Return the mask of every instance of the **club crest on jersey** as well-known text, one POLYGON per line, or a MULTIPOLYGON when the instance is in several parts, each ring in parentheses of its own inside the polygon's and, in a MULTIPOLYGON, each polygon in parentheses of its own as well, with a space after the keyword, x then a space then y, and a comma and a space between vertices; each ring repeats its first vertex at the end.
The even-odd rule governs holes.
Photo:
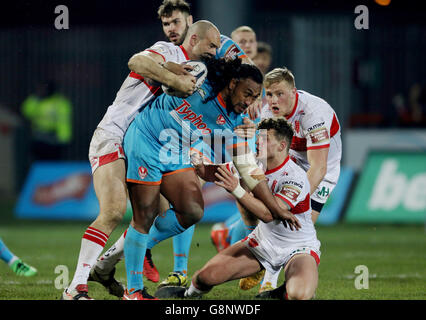
POLYGON ((175 109, 179 116, 183 116, 182 120, 191 122, 196 128, 200 130, 202 134, 211 134, 211 129, 207 127, 207 124, 203 122, 203 115, 199 115, 192 111, 191 109, 191 105, 184 99, 182 104, 175 109))
POLYGON ((281 190, 280 192, 283 196, 292 201, 296 201, 301 191, 293 186, 285 185, 281 190))
POLYGON ((220 125, 224 125, 226 122, 225 117, 224 119, 223 115, 219 115, 216 120, 216 124, 220 125))
POLYGON ((148 173, 148 171, 145 167, 141 166, 138 169, 138 174, 141 179, 144 180, 148 173))

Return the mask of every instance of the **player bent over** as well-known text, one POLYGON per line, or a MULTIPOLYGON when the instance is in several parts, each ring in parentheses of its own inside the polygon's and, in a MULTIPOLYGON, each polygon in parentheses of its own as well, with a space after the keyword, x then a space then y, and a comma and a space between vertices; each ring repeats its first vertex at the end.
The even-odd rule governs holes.
POLYGON ((160 87, 161 83, 188 95, 192 94, 195 86, 195 78, 186 71, 180 64, 190 59, 195 60, 214 56, 219 43, 216 39, 220 36, 217 28, 212 24, 206 21, 199 21, 191 26, 187 34, 187 40, 180 46, 160 41, 142 52, 133 56, 129 61, 129 68, 132 70, 121 87, 113 104, 109 107, 107 112, 95 131, 90 144, 89 157, 91 163, 95 190, 100 206, 100 211, 96 220, 88 227, 83 236, 77 266, 74 277, 70 285, 62 294, 62 299, 69 300, 76 300, 89 299, 87 282, 89 274, 109 289, 111 294, 122 297, 124 288, 113 279, 115 268, 106 274, 98 274, 92 268, 103 249, 110 235, 125 214, 127 202, 127 197, 125 157, 122 146, 123 138, 130 124, 139 112, 151 101, 162 92, 160 87))
POLYGON ((227 170, 219 169, 216 175, 218 179, 216 184, 223 187, 234 195, 243 206, 258 217, 260 221, 256 228, 248 237, 220 252, 192 277, 192 284, 186 291, 180 290, 178 295, 188 297, 198 296, 208 292, 214 286, 228 281, 245 277, 264 269, 272 273, 279 272, 283 267, 285 274, 285 287, 280 298, 291 299, 311 299, 314 295, 318 282, 318 268, 320 253, 320 242, 317 238, 311 215, 310 197, 309 193, 310 185, 305 171, 294 163, 289 157, 288 152, 293 133, 291 125, 283 118, 273 118, 262 121, 257 128, 266 130, 266 135, 262 131, 259 137, 258 146, 258 157, 267 161, 265 174, 268 180, 268 185, 273 195, 278 199, 283 209, 288 210, 294 214, 302 226, 298 231, 285 228, 281 222, 273 219, 268 210, 263 203, 244 190, 239 184, 237 178, 227 170))
MULTIPOLYGON (((127 156, 127 180, 130 198, 133 210, 133 218, 125 239, 124 250, 127 279, 127 290, 123 297, 127 299, 145 300, 150 298, 145 289, 143 281, 143 259, 145 255, 148 233, 153 223, 160 232, 159 242, 183 232, 201 219, 205 211, 198 177, 188 159, 190 143, 195 138, 215 138, 219 131, 219 142, 224 138, 228 143, 222 144, 232 150, 246 147, 248 143, 232 133, 232 129, 243 122, 241 114, 256 98, 260 93, 263 76, 256 67, 242 63, 239 59, 229 61, 212 59, 208 66, 207 81, 192 95, 185 99, 179 98, 164 94, 155 100, 137 116, 126 134, 123 145, 127 156), (169 200, 173 208, 157 218, 160 192, 169 200), (171 136, 173 140, 163 138, 165 134, 171 136), (184 194, 175 190, 185 190, 184 194), (214 66, 214 70, 209 69, 214 66)), ((298 229, 300 225, 296 218, 288 211, 281 208, 269 190, 263 173, 256 165, 253 154, 230 152, 236 167, 249 189, 263 201, 277 219, 281 219, 292 229, 298 229)))

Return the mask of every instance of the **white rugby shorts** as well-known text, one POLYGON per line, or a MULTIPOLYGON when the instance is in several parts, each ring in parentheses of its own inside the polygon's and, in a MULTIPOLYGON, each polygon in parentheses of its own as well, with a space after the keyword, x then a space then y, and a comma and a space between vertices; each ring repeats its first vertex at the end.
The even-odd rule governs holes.
POLYGON ((89 160, 91 165, 92 173, 93 174, 97 168, 108 163, 110 163, 119 159, 125 159, 125 155, 122 146, 122 139, 107 131, 103 129, 98 127, 94 132, 90 143, 89 150, 89 160))
POLYGON ((259 235, 256 228, 252 233, 243 240, 246 246, 254 255, 266 270, 272 274, 280 272, 281 268, 285 268, 290 259, 295 255, 304 253, 312 256, 319 266, 321 253, 320 250, 320 240, 306 241, 306 243, 300 244, 292 244, 289 242, 286 246, 284 242, 278 246, 277 243, 273 244, 265 239, 259 239, 259 235))

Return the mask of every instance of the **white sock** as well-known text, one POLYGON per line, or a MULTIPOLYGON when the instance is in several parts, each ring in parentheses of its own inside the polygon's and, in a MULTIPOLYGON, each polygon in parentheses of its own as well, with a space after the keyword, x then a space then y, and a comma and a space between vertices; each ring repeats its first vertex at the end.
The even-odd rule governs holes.
POLYGON ((267 269, 265 272, 264 277, 262 282, 262 286, 269 282, 273 288, 277 288, 277 286, 278 278, 282 268, 280 268, 280 270, 274 273, 270 273, 267 269))
POLYGON ((96 262, 97 258, 101 253, 108 239, 108 235, 107 235, 101 231, 91 227, 88 227, 82 239, 80 252, 76 269, 73 280, 69 286, 68 290, 74 289, 77 285, 82 284, 87 284, 87 280, 91 269, 96 262))
POLYGON ((189 288, 185 291, 184 296, 187 297, 197 297, 202 295, 210 291, 211 290, 206 291, 202 291, 195 287, 192 281, 191 280, 191 284, 189 288))
POLYGON ((9 267, 10 266, 17 260, 18 260, 20 259, 16 256, 13 256, 9 262, 8 263, 9 267))
POLYGON ((109 274, 113 269, 118 262, 124 258, 124 251, 125 231, 121 236, 96 262, 95 267, 96 269, 101 271, 102 274, 109 274))

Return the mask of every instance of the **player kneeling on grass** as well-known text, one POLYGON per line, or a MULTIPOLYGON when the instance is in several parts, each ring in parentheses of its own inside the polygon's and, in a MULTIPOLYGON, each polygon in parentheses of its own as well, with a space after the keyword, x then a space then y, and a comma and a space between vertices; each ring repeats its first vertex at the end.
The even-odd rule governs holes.
POLYGON ((301 225, 299 230, 286 229, 280 221, 274 219, 264 204, 242 188, 237 178, 230 172, 225 167, 218 169, 216 184, 224 188, 237 198, 240 204, 259 218, 260 222, 256 228, 248 237, 220 252, 215 256, 200 270, 193 275, 191 286, 184 291, 180 289, 180 296, 189 297, 199 296, 210 291, 213 286, 232 280, 243 278, 265 269, 272 273, 279 272, 282 266, 285 273, 285 281, 283 285, 276 289, 276 297, 284 299, 311 299, 314 295, 318 282, 318 268, 320 252, 320 242, 317 238, 315 229, 311 217, 312 212, 309 193, 310 185, 305 171, 299 167, 289 158, 288 151, 293 135, 292 126, 283 118, 271 118, 261 122, 258 127, 261 131, 257 145, 258 160, 264 161, 265 174, 268 180, 268 185, 271 191, 279 200, 281 207, 295 214, 301 225))

